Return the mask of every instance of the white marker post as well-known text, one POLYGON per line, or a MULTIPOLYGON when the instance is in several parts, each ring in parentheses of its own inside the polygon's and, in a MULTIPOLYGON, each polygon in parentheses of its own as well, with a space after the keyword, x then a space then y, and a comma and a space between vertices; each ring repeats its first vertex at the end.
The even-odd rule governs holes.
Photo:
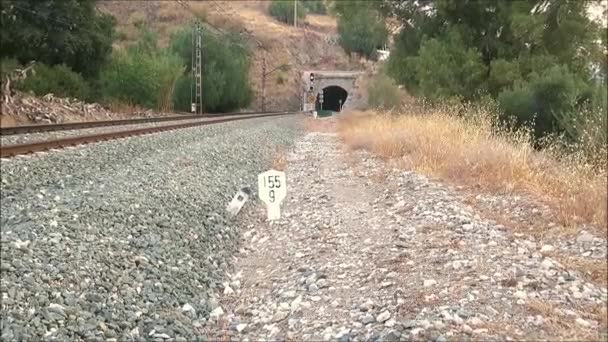
POLYGON ((268 220, 273 220, 280 219, 280 203, 285 198, 287 190, 286 187, 286 177, 284 172, 273 170, 269 170, 259 175, 258 180, 259 198, 267 205, 268 215, 268 220))

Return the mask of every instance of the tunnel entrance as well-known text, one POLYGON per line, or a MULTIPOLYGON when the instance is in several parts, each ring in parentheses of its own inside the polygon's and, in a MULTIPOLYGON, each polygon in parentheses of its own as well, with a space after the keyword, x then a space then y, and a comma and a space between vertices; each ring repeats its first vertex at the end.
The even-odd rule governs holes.
POLYGON ((327 110, 335 112, 340 112, 348 96, 348 92, 341 87, 337 86, 329 86, 324 88, 323 89, 324 101, 322 107, 319 101, 319 95, 317 95, 316 104, 316 110, 327 110))

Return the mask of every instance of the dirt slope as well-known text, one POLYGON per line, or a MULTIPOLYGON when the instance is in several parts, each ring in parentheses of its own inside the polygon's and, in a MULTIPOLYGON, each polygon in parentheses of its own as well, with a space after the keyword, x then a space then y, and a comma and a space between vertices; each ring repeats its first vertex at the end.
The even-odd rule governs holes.
POLYGON ((256 96, 250 109, 261 109, 261 75, 263 56, 266 55, 268 71, 283 63, 290 63, 293 67, 287 72, 276 72, 269 76, 266 83, 267 109, 271 110, 288 109, 297 109, 299 105, 298 86, 299 79, 298 75, 301 70, 312 69, 329 69, 360 70, 363 66, 357 61, 351 61, 348 55, 334 43, 336 36, 336 21, 333 17, 318 15, 310 15, 295 28, 277 21, 267 14, 269 1, 182 1, 192 10, 188 10, 175 1, 104 1, 99 3, 99 8, 114 15, 118 22, 118 30, 122 40, 118 42, 115 47, 119 48, 137 39, 136 23, 143 20, 153 31, 158 33, 160 44, 166 46, 172 34, 196 17, 202 17, 213 26, 225 30, 235 30, 251 36, 250 44, 253 52, 253 59, 250 77, 256 96))

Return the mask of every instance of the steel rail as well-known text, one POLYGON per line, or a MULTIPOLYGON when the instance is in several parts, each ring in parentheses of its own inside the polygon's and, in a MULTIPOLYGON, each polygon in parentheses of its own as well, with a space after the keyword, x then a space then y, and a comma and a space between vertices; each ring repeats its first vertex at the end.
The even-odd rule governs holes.
POLYGON ((233 115, 223 118, 203 120, 199 121, 172 125, 142 128, 97 134, 86 135, 67 138, 15 145, 0 146, 0 158, 6 158, 54 149, 59 149, 67 147, 117 139, 141 135, 161 132, 192 127, 249 119, 296 114, 298 112, 283 112, 279 113, 268 113, 239 116, 233 115))
POLYGON ((205 114, 201 115, 183 114, 176 116, 147 118, 129 119, 111 120, 97 121, 77 122, 54 124, 26 125, 0 128, 0 136, 34 133, 40 133, 67 130, 73 130, 91 128, 113 126, 149 123, 160 122, 210 118, 228 116, 260 114, 272 114, 277 112, 236 112, 232 113, 205 114))

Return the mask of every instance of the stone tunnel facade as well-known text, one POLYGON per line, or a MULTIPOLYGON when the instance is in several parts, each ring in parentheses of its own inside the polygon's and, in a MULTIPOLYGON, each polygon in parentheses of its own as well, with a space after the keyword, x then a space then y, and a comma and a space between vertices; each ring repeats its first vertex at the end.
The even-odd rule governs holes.
POLYGON ((335 111, 358 109, 365 107, 365 101, 357 82, 358 78, 362 75, 362 72, 338 71, 306 71, 302 73, 302 85, 301 89, 302 103, 301 107, 303 111, 310 111, 324 109, 335 111), (314 80, 311 84, 310 79, 311 74, 314 74, 314 80), (323 104, 320 100, 320 93, 323 92, 323 104), (312 90, 309 88, 312 84, 312 90))

